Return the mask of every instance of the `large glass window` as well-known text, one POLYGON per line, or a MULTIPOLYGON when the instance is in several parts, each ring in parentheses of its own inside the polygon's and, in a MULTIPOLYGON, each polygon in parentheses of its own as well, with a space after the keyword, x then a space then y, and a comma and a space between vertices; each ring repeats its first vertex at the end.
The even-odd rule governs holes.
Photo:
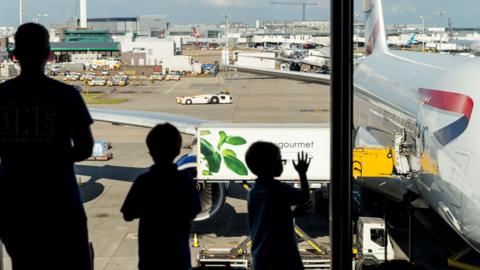
MULTIPOLYGON (((13 56, 15 45, 14 35, 20 23, 35 22, 48 28, 52 51, 56 59, 49 59, 44 73, 51 78, 74 86, 84 99, 95 122, 91 127, 96 141, 91 159, 75 164, 76 177, 88 220, 89 238, 95 248, 95 269, 137 269, 138 255, 139 221, 125 222, 120 209, 137 176, 149 171, 153 162, 145 142, 146 136, 154 125, 169 121, 182 133, 181 153, 175 160, 178 169, 194 177, 202 208, 193 223, 190 244, 192 265, 251 266, 251 246, 247 199, 257 177, 248 167, 245 157, 248 146, 257 141, 273 142, 282 153, 274 159, 283 165, 283 173, 276 178, 282 183, 277 199, 280 211, 274 207, 265 216, 282 212, 285 223, 272 223, 272 230, 282 226, 294 231, 281 234, 284 239, 277 242, 276 257, 295 256, 298 248, 302 265, 328 267, 331 254, 329 232, 330 135, 331 103, 329 79, 331 69, 330 48, 330 5, 324 1, 182 1, 70 1, 51 0, 48 4, 9 0, 0 9, 0 81, 12 79, 19 74, 18 64, 13 56), (301 191, 300 177, 293 164, 302 150, 311 161, 307 174, 309 203, 297 201, 291 187, 301 191), (282 188, 293 193, 282 194, 282 188)), ((158 215, 167 229, 160 231, 167 238, 179 227, 176 213, 187 199, 184 193, 175 189, 171 179, 157 179, 161 183, 148 191, 154 194, 158 215)), ((158 242, 159 256, 175 244, 158 242)), ((5 252, 5 268, 9 270, 10 260, 5 252)), ((174 143, 158 141, 166 147, 174 143)))
MULTIPOLYGON (((354 54, 353 163, 353 222, 363 226, 354 226, 356 234, 370 233, 369 241, 382 247, 376 251, 371 248, 377 264, 394 265, 400 260, 430 269, 446 269, 450 267, 476 267, 479 261, 477 236, 471 229, 477 228, 478 201, 475 196, 477 186, 474 182, 475 169, 476 141, 472 140, 476 129, 469 120, 475 115, 474 103, 477 95, 470 90, 476 83, 475 76, 469 76, 463 70, 473 71, 478 62, 475 45, 478 30, 468 2, 460 1, 454 4, 444 1, 415 3, 408 1, 367 0, 355 1, 354 24, 354 54)), ((357 260, 361 261, 369 244, 364 234, 363 242, 359 243, 357 260)))

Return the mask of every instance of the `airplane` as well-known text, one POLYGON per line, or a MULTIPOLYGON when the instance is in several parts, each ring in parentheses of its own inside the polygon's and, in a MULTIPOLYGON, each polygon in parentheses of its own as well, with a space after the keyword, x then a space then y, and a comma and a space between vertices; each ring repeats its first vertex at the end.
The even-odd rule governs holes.
POLYGON ((397 41, 389 40, 388 39, 387 44, 390 48, 391 46, 398 47, 410 47, 415 44, 419 44, 421 42, 418 42, 415 38, 416 34, 414 31, 407 41, 400 41, 402 40, 397 41))
POLYGON ((303 58, 292 58, 280 56, 278 57, 269 56, 265 56, 251 55, 253 56, 246 55, 242 55, 242 57, 273 60, 280 62, 284 62, 289 63, 289 70, 294 71, 300 71, 301 67, 299 66, 302 64, 308 65, 313 67, 317 67, 327 71, 329 70, 330 55, 323 56, 319 54, 314 55, 310 55, 303 58))
MULTIPOLYGON (((413 163, 411 173, 397 181, 384 181, 380 179, 375 183, 365 182, 371 189, 381 193, 388 190, 388 195, 402 201, 407 191, 416 193, 455 231, 476 251, 480 253, 480 185, 476 180, 480 172, 480 166, 476 166, 475 160, 480 159, 480 145, 478 141, 480 127, 478 123, 479 111, 474 104, 480 100, 480 92, 476 89, 479 84, 480 60, 473 58, 458 57, 450 55, 433 55, 416 52, 390 51, 387 45, 381 0, 364 0, 363 6, 366 17, 366 57, 355 63, 354 80, 354 125, 355 143, 368 141, 372 145, 395 146, 396 134, 405 134, 402 140, 411 146, 415 158, 408 161, 413 163)), ((239 71, 316 83, 329 83, 329 75, 311 74, 299 72, 272 70, 237 66, 231 66, 239 71)), ((354 145, 360 147, 366 145, 354 145)))
POLYGON ((197 28, 193 27, 192 28, 192 36, 198 39, 199 37, 200 39, 201 35, 198 30, 197 28))

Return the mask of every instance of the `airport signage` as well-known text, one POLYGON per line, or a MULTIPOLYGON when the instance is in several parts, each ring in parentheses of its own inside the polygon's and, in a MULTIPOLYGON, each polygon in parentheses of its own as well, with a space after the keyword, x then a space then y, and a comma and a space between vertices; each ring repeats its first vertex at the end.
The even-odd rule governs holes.
POLYGON ((312 181, 330 181, 330 130, 329 125, 305 124, 294 125, 272 124, 253 125, 235 124, 215 124, 197 128, 197 176, 199 180, 220 181, 230 181, 253 180, 257 177, 249 171, 245 160, 245 155, 248 149, 254 142, 261 141, 272 142, 280 148, 282 158, 285 162, 283 173, 278 179, 289 182, 295 182, 299 179, 298 174, 295 170, 292 162, 297 159, 297 153, 303 151, 311 157, 311 163, 307 175, 308 179, 312 181))

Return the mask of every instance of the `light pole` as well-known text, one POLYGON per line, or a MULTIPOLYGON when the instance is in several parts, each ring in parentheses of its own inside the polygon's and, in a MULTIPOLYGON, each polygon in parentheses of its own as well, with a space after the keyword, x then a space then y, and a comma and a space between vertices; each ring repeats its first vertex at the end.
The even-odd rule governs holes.
MULTIPOLYGON (((446 12, 444 11, 439 11, 435 13, 438 15, 439 15, 439 27, 442 27, 443 17, 444 14, 445 16, 446 12)), ((441 43, 442 39, 442 35, 440 34, 439 34, 439 38, 438 43, 441 43)), ((441 32, 437 32, 439 33, 441 32)))
POLYGON ((226 21, 225 41, 224 60, 224 70, 226 71, 229 64, 229 42, 228 38, 229 28, 229 19, 231 19, 230 13, 225 15, 223 15, 226 21))
POLYGON ((426 37, 425 34, 425 19, 429 17, 427 16, 419 16, 422 20, 423 33, 422 44, 422 53, 424 52, 425 42, 426 37))
POLYGON ((356 25, 356 23, 358 20, 359 15, 358 13, 354 13, 354 20, 353 24, 354 30, 354 46, 355 44, 354 48, 358 49, 358 38, 359 40, 358 31, 358 25, 356 25))
POLYGON ((37 14, 34 20, 35 23, 38 23, 39 21, 39 17, 48 17, 48 14, 37 14))
POLYGON ((445 11, 439 11, 435 13, 438 15, 439 15, 439 27, 442 27, 443 15, 447 14, 446 13, 445 11))

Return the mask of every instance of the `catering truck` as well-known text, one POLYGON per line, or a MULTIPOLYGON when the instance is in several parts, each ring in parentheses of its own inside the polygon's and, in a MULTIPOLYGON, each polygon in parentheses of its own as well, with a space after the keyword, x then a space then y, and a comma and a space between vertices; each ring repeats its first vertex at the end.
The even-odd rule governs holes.
POLYGON ((245 153, 252 144, 257 141, 266 141, 274 143, 279 147, 284 163, 284 171, 278 179, 287 182, 298 183, 298 174, 293 167, 293 161, 297 159, 297 153, 304 150, 312 159, 307 175, 310 181, 328 182, 330 178, 330 130, 328 124, 209 124, 200 126, 197 130, 197 175, 199 180, 210 181, 236 181, 253 180, 257 177, 247 169, 245 158, 245 153))

